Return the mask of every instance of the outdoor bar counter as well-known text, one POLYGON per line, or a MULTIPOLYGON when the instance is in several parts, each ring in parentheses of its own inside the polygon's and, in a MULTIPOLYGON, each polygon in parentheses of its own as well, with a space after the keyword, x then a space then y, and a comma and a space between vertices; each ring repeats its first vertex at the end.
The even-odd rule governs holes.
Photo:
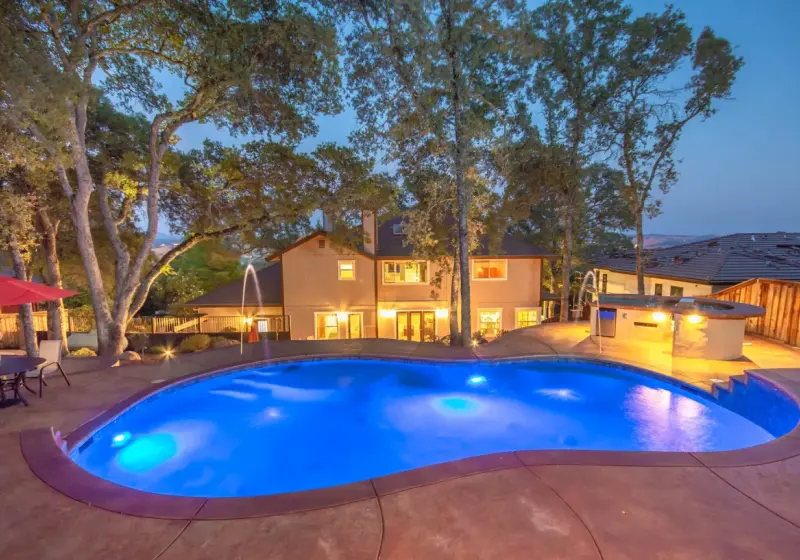
POLYGON ((751 305, 704 298, 688 298, 618 294, 600 294, 598 306, 592 308, 591 319, 591 333, 593 337, 612 338, 622 342, 651 342, 672 343, 672 356, 720 360, 734 360, 742 357, 746 319, 762 316, 765 312, 764 308, 751 305))

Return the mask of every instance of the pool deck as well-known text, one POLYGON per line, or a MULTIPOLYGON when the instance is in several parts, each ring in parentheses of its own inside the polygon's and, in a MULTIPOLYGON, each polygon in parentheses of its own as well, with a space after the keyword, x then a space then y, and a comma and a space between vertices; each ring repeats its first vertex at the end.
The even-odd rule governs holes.
MULTIPOLYGON (((573 464, 563 456, 519 453, 481 465, 461 463, 433 479, 409 475, 400 486, 373 484, 373 494, 345 504, 300 512, 243 519, 201 520, 203 515, 176 519, 158 519, 118 514, 74 500, 49 487, 32 473, 20 451, 20 432, 52 426, 66 434, 119 401, 162 381, 197 372, 261 359, 321 355, 374 355, 444 359, 467 359, 549 354, 600 356, 598 347, 587 338, 588 324, 567 324, 521 329, 473 350, 386 340, 308 341, 248 345, 242 358, 236 348, 182 356, 169 362, 73 373, 71 389, 54 377, 41 400, 32 396, 30 408, 16 406, 0 410, 0 559, 170 559, 197 558, 306 560, 417 559, 688 559, 797 559, 800 549, 800 436, 795 432, 773 444, 725 458, 724 454, 684 454, 672 464, 653 462, 644 454, 596 453, 590 461, 573 464)), ((800 352, 762 339, 748 338, 744 359, 730 363, 671 358, 666 348, 631 348, 607 343, 601 357, 650 369, 709 390, 714 380, 758 369, 800 396, 800 352)), ((69 370, 87 369, 86 362, 69 362, 69 370)))

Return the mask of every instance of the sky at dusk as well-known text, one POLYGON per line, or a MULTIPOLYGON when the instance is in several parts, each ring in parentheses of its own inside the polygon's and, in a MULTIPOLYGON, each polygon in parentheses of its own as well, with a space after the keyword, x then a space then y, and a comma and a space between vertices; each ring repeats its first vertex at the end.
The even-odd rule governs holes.
MULTIPOLYGON (((731 42, 746 61, 733 88, 733 100, 720 103, 718 114, 705 122, 696 121, 689 124, 677 148, 679 179, 669 194, 664 197, 663 214, 645 224, 645 233, 680 234, 724 234, 738 232, 800 231, 800 66, 800 34, 795 30, 800 14, 800 0, 673 0, 671 4, 685 12, 696 36, 706 24, 731 42)), ((353 112, 347 108, 341 115, 318 118, 319 134, 301 143, 302 150, 311 150, 320 142, 328 141, 345 144, 356 123, 353 112)), ((209 125, 190 124, 178 130, 182 150, 199 147, 205 137, 228 143, 242 142, 209 125)), ((634 0, 629 3, 636 13, 662 10, 666 3, 658 0, 634 0)), ((165 79, 168 90, 175 86, 165 79)))

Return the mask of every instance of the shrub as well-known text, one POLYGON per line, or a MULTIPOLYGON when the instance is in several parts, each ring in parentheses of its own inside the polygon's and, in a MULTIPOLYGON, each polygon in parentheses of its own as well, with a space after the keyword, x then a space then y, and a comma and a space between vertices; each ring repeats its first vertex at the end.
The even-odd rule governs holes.
POLYGON ((149 343, 149 335, 141 333, 131 333, 126 336, 133 350, 139 353, 142 353, 149 343))
POLYGON ((89 348, 81 348, 70 352, 69 357, 93 357, 97 355, 95 351, 89 348))
POLYGON ((165 353, 166 351, 166 347, 162 345, 157 345, 150 347, 147 349, 147 353, 160 355, 165 353))
POLYGON ((211 339, 209 335, 203 334, 195 334, 183 339, 178 346, 179 351, 184 352, 195 352, 205 350, 209 348, 211 344, 211 339))
POLYGON ((213 337, 211 344, 213 348, 222 348, 237 345, 239 345, 239 342, 228 338, 219 336, 220 337, 213 337))

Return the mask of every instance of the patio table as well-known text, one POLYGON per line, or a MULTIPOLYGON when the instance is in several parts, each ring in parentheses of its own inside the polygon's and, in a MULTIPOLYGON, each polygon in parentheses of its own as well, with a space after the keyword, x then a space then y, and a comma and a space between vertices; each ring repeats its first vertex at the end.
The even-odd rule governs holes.
POLYGON ((28 407, 27 401, 20 392, 20 386, 24 386, 30 390, 25 383, 25 377, 26 373, 36 369, 48 361, 44 358, 34 358, 19 356, 4 356, 0 358, 0 403, 6 403, 6 389, 13 389, 14 398, 28 407))

